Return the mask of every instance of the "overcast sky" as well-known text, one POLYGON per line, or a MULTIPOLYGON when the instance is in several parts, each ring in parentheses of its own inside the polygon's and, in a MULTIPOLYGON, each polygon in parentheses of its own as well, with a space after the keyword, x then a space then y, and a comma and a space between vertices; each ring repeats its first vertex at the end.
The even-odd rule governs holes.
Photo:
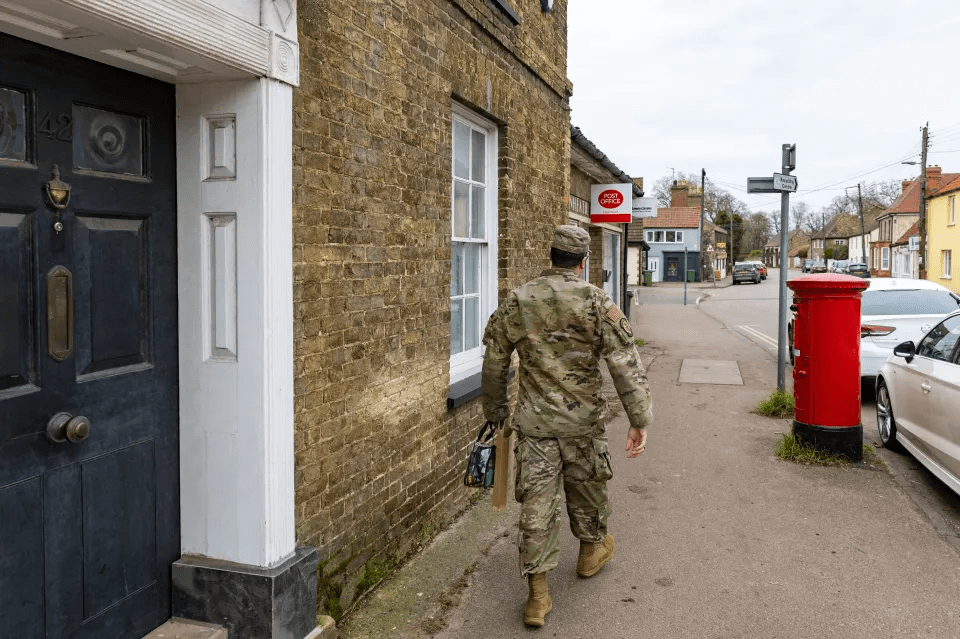
POLYGON ((960 4, 959 0, 894 1, 795 0, 785 3, 760 0, 568 0, 568 74, 573 83, 572 123, 629 175, 643 178, 649 195, 654 181, 672 171, 698 172, 704 167, 709 177, 755 210, 779 211, 779 196, 746 194, 746 177, 769 176, 780 170, 782 143, 796 143, 799 193, 791 196, 791 204, 802 199, 817 210, 849 186, 883 179, 916 177, 920 168, 900 165, 902 160, 920 160, 921 128, 928 121, 932 141, 927 165, 940 164, 946 172, 960 172, 960 4))

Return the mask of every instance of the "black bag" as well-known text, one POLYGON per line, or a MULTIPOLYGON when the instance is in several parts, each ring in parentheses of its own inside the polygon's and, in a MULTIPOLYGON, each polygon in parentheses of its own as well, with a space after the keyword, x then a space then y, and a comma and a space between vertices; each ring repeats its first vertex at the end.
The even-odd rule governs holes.
POLYGON ((479 487, 488 488, 493 486, 496 455, 496 446, 492 443, 496 428, 495 423, 487 421, 480 429, 476 442, 473 443, 468 459, 466 471, 464 478, 464 485, 470 487, 479 487))

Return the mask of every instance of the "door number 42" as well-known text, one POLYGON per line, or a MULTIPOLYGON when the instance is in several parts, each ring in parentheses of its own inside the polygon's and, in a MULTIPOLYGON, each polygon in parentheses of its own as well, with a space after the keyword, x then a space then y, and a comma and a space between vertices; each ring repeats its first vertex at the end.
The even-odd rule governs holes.
POLYGON ((72 121, 70 116, 62 113, 57 115, 55 119, 51 112, 47 112, 42 119, 37 130, 49 139, 54 139, 66 142, 72 141, 72 121))

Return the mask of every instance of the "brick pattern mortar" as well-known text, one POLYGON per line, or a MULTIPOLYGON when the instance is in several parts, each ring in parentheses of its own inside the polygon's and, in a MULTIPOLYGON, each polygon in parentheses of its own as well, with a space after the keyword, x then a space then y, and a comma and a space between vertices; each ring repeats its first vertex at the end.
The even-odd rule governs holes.
MULTIPOLYGON (((498 273, 500 297, 547 266, 552 227, 564 221, 563 201, 569 182, 569 84, 566 78, 566 0, 557 0, 553 13, 542 13, 539 0, 510 0, 522 18, 514 28, 492 4, 483 0, 402 0, 358 3, 341 0, 300 0, 301 85, 295 94, 294 153, 295 398, 296 510, 298 542, 319 547, 321 562, 341 562, 345 583, 370 557, 383 559, 408 553, 423 530, 441 527, 466 506, 471 494, 461 484, 466 450, 482 420, 479 399, 450 412, 445 405, 449 387, 451 184, 451 112, 454 99, 496 123, 499 131, 499 240, 498 273)), ((340 602, 349 606, 351 595, 346 587, 340 602)))

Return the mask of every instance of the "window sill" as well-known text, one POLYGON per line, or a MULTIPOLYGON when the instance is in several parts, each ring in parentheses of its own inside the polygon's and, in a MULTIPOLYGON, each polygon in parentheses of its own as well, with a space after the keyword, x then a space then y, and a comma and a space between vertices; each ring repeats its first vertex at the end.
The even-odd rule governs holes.
MULTIPOLYGON (((452 384, 451 384, 448 392, 447 405, 448 410, 452 410, 481 395, 481 386, 482 372, 478 372, 452 384)), ((508 374, 508 380, 514 377, 515 372, 512 368, 508 374)))

